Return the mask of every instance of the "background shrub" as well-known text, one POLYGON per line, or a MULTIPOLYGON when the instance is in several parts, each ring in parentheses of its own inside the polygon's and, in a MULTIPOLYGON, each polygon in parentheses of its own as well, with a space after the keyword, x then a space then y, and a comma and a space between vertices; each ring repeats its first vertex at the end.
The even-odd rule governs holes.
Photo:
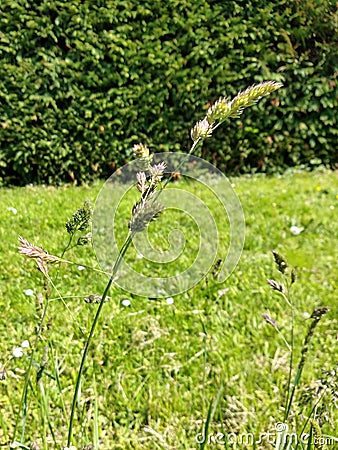
POLYGON ((114 169, 127 161, 133 144, 142 141, 152 147, 152 151, 168 151, 185 150, 188 145, 190 127, 204 115, 208 101, 215 101, 221 94, 230 96, 254 83, 269 79, 284 82, 285 88, 246 112, 242 119, 229 124, 226 132, 222 129, 213 140, 205 142, 201 154, 227 173, 262 171, 271 172, 297 165, 315 166, 323 164, 333 167, 337 162, 337 134, 338 16, 335 0, 250 0, 224 1, 148 0, 141 2, 134 0, 68 0, 2 0, 0 7, 0 89, 1 95, 0 178, 3 182, 19 184, 48 182, 81 181, 108 176, 114 169))

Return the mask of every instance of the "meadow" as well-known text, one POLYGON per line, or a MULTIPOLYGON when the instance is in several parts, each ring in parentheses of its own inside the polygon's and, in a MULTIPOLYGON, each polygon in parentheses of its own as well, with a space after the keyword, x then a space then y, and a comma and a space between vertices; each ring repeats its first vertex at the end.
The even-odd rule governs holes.
MULTIPOLYGON (((282 280, 273 260, 272 250, 278 251, 297 272, 297 279, 291 288, 295 309, 295 339, 294 370, 299 359, 312 312, 319 307, 327 306, 331 309, 320 321, 313 336, 304 368, 301 386, 297 389, 291 413, 293 423, 301 429, 312 402, 316 402, 315 393, 324 372, 335 372, 335 387, 326 390, 317 413, 322 435, 335 436, 338 421, 336 392, 337 382, 337 347, 338 319, 337 272, 338 249, 337 242, 338 172, 321 170, 310 172, 291 170, 283 175, 267 176, 246 176, 229 179, 243 206, 246 225, 244 249, 236 269, 224 283, 219 284, 211 272, 193 288, 169 300, 139 297, 113 286, 99 321, 82 380, 75 420, 73 445, 78 449, 148 449, 245 448, 272 449, 274 441, 261 434, 275 431, 276 424, 283 421, 290 352, 282 337, 289 341, 291 313, 283 298, 268 285, 267 279, 282 280), (204 443, 197 442, 199 434, 207 428, 211 436, 232 434, 228 441, 204 443), (280 334, 261 315, 266 313, 276 321, 280 334), (257 442, 248 444, 242 437, 251 434, 257 442)), ((0 207, 0 237, 1 278, 0 288, 1 322, 0 361, 3 378, 0 382, 0 447, 7 448, 12 441, 26 372, 47 287, 33 261, 18 254, 18 235, 56 255, 60 255, 68 240, 64 222, 88 199, 94 204, 103 182, 85 186, 28 186, 21 188, 1 188, 0 207), (18 347, 22 349, 22 357, 14 354, 18 347)), ((61 448, 66 445, 68 424, 73 390, 85 335, 88 331, 98 305, 83 301, 90 294, 102 294, 107 282, 106 275, 85 266, 98 267, 93 250, 88 246, 71 249, 66 257, 76 264, 62 264, 50 296, 48 313, 41 336, 36 345, 32 375, 29 382, 26 417, 18 421, 16 440, 23 442, 21 448, 61 448)), ((150 232, 164 226, 161 217, 148 228, 150 232)), ((50 277, 56 276, 57 268, 51 267, 50 277)), ((333 440, 326 448, 337 448, 333 440)))

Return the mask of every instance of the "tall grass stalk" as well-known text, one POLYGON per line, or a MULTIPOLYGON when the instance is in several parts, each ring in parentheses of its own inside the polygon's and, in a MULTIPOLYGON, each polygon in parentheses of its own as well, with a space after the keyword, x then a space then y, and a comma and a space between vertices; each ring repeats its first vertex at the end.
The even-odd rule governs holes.
MULTIPOLYGON (((73 424, 77 398, 83 372, 89 349, 104 303, 124 256, 130 245, 135 234, 145 228, 151 220, 157 216, 161 210, 155 206, 156 202, 162 191, 173 177, 174 173, 178 171, 186 160, 184 158, 175 170, 163 184, 162 188, 156 191, 156 184, 151 181, 145 196, 140 202, 136 203, 133 209, 132 218, 129 223, 130 231, 121 249, 113 268, 113 270, 103 294, 95 316, 87 339, 85 345, 79 370, 77 376, 72 405, 68 431, 67 447, 72 444, 73 424), (145 207, 148 195, 154 209, 152 216, 148 217, 148 211, 145 213, 145 207)), ((214 130, 224 122, 227 118, 234 117, 239 117, 245 108, 252 105, 264 96, 269 94, 282 86, 283 84, 269 81, 249 88, 245 91, 241 92, 231 101, 221 97, 213 106, 209 108, 206 117, 200 121, 192 128, 191 133, 193 143, 186 157, 187 159, 205 139, 211 137, 214 130)), ((147 162, 149 168, 149 152, 147 148, 141 144, 134 146, 136 156, 147 162)))
MULTIPOLYGON (((312 436, 313 432, 312 416, 320 400, 319 398, 316 404, 312 409, 306 420, 298 439, 297 437, 296 447, 291 447, 291 443, 289 437, 289 428, 288 424, 297 388, 299 388, 304 367, 307 359, 310 343, 320 319, 328 312, 329 307, 319 307, 314 310, 309 318, 311 322, 307 330, 301 350, 301 356, 295 371, 295 375, 293 379, 295 344, 295 306, 291 294, 291 288, 296 280, 296 274, 295 269, 288 271, 288 264, 285 258, 273 250, 274 259, 278 270, 284 276, 284 284, 271 279, 267 280, 268 284, 281 295, 291 310, 290 345, 286 345, 290 351, 289 368, 283 422, 280 430, 278 430, 275 446, 275 450, 280 450, 297 449, 300 444, 303 447, 300 439, 309 423, 311 424, 309 442, 306 448, 311 449, 312 436)), ((276 322, 269 317, 266 313, 263 318, 269 323, 279 332, 276 322)))
MULTIPOLYGON (((119 253, 102 296, 85 343, 81 361, 77 374, 70 415, 68 430, 67 447, 72 445, 74 417, 80 390, 82 376, 89 350, 100 316, 103 306, 125 255, 136 233, 144 230, 152 220, 158 216, 164 208, 156 200, 174 175, 180 168, 185 160, 184 160, 158 190, 165 167, 164 163, 157 165, 157 176, 150 170, 152 176, 149 185, 145 173, 138 173, 139 189, 142 193, 141 199, 134 206, 129 224, 129 233, 119 253)), ((210 138, 216 129, 229 118, 238 118, 242 113, 244 109, 254 104, 263 97, 280 88, 283 84, 271 81, 267 81, 250 87, 239 93, 231 100, 222 96, 208 109, 204 118, 195 124, 191 131, 192 145, 186 156, 187 159, 206 138, 210 138)), ((47 254, 41 249, 30 244, 23 239, 21 253, 36 260, 39 269, 47 278, 48 274, 48 263, 60 263, 66 251, 72 248, 72 243, 76 232, 86 230, 91 217, 91 208, 89 203, 75 213, 72 218, 67 221, 66 227, 70 237, 60 259, 47 254)), ((20 407, 22 411, 23 424, 21 436, 23 442, 27 408, 27 393, 34 352, 33 350, 26 376, 24 389, 20 407)), ((141 143, 133 147, 139 152, 138 156, 148 162, 148 169, 155 169, 150 166, 149 150, 141 143)), ((49 303, 48 297, 43 313, 35 342, 35 347, 41 334, 49 303)), ((14 438, 16 432, 17 424, 15 425, 14 438)))

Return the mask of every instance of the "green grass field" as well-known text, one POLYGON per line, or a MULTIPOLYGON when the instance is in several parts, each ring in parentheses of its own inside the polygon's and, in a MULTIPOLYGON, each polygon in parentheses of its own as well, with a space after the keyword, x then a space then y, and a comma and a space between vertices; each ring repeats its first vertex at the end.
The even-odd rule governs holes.
MULTIPOLYGON (((73 444, 80 449, 93 442, 100 449, 202 449, 196 438, 203 428, 211 402, 215 405, 208 433, 235 433, 238 443, 212 443, 204 448, 269 449, 274 447, 266 439, 254 445, 240 442, 240 437, 250 433, 258 440, 261 433, 274 432, 276 422, 282 422, 289 363, 289 352, 281 337, 261 316, 267 312, 274 318, 286 339, 290 337, 290 311, 282 298, 267 285, 266 278, 282 279, 275 267, 271 251, 275 249, 287 258, 290 266, 297 266, 298 279, 293 288, 293 301, 296 306, 295 321, 295 367, 298 361, 311 314, 316 307, 329 306, 330 310, 319 323, 310 346, 301 384, 294 401, 293 422, 300 426, 308 409, 299 405, 300 396, 322 376, 322 370, 337 370, 338 297, 337 244, 338 172, 292 173, 274 177, 256 176, 230 179, 245 211, 246 239, 241 259, 233 274, 221 285, 210 275, 191 290, 176 296, 172 305, 164 299, 153 300, 132 295, 115 288, 110 291, 111 300, 105 304, 83 377, 75 423, 73 444), (295 236, 289 228, 300 227, 301 233, 295 236), (122 299, 130 299, 130 307, 122 306, 122 299), (218 291, 228 287, 228 292, 219 297, 218 291)), ((13 358, 12 351, 27 339, 33 345, 41 311, 39 293, 44 294, 44 281, 34 262, 17 253, 18 234, 55 255, 60 255, 68 239, 64 223, 87 198, 94 202, 103 183, 88 187, 30 187, 0 190, 1 280, 0 289, 1 321, 0 362, 8 377, 0 383, 0 448, 10 448, 31 347, 22 358, 13 358)), ((67 429, 76 375, 86 332, 90 327, 97 305, 85 304, 84 297, 90 294, 102 294, 107 281, 105 275, 78 266, 97 266, 94 253, 89 247, 78 247, 65 255, 75 265, 62 265, 56 284, 64 301, 53 290, 44 330, 36 348, 33 371, 29 386, 23 443, 27 449, 34 440, 41 449, 60 449, 67 443, 67 429), (39 365, 47 362, 41 377, 36 383, 39 365)), ((328 421, 322 424, 323 434, 335 436, 338 417, 328 394, 324 399, 328 421)), ((20 419, 15 440, 20 441, 22 426, 20 419)), ((153 227, 155 234, 161 225, 161 216, 153 227)), ((53 267, 49 273, 53 277, 58 269, 53 267)))

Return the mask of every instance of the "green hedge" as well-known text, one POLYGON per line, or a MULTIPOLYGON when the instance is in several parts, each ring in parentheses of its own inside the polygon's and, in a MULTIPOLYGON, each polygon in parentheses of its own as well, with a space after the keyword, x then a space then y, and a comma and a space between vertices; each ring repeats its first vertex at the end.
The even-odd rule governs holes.
POLYGON ((0 0, 0 90, 1 94, 0 181, 17 184, 90 180, 99 177, 107 177, 115 168, 129 159, 131 146, 140 141, 146 143, 155 151, 185 150, 189 144, 189 130, 204 114, 209 102, 224 94, 230 96, 254 83, 269 79, 284 82, 285 88, 246 111, 240 120, 233 121, 218 131, 214 139, 205 142, 201 154, 228 173, 283 170, 287 166, 301 165, 314 166, 322 164, 333 166, 337 163, 337 131, 338 19, 335 0, 218 0, 166 0, 83 0, 0 0))

